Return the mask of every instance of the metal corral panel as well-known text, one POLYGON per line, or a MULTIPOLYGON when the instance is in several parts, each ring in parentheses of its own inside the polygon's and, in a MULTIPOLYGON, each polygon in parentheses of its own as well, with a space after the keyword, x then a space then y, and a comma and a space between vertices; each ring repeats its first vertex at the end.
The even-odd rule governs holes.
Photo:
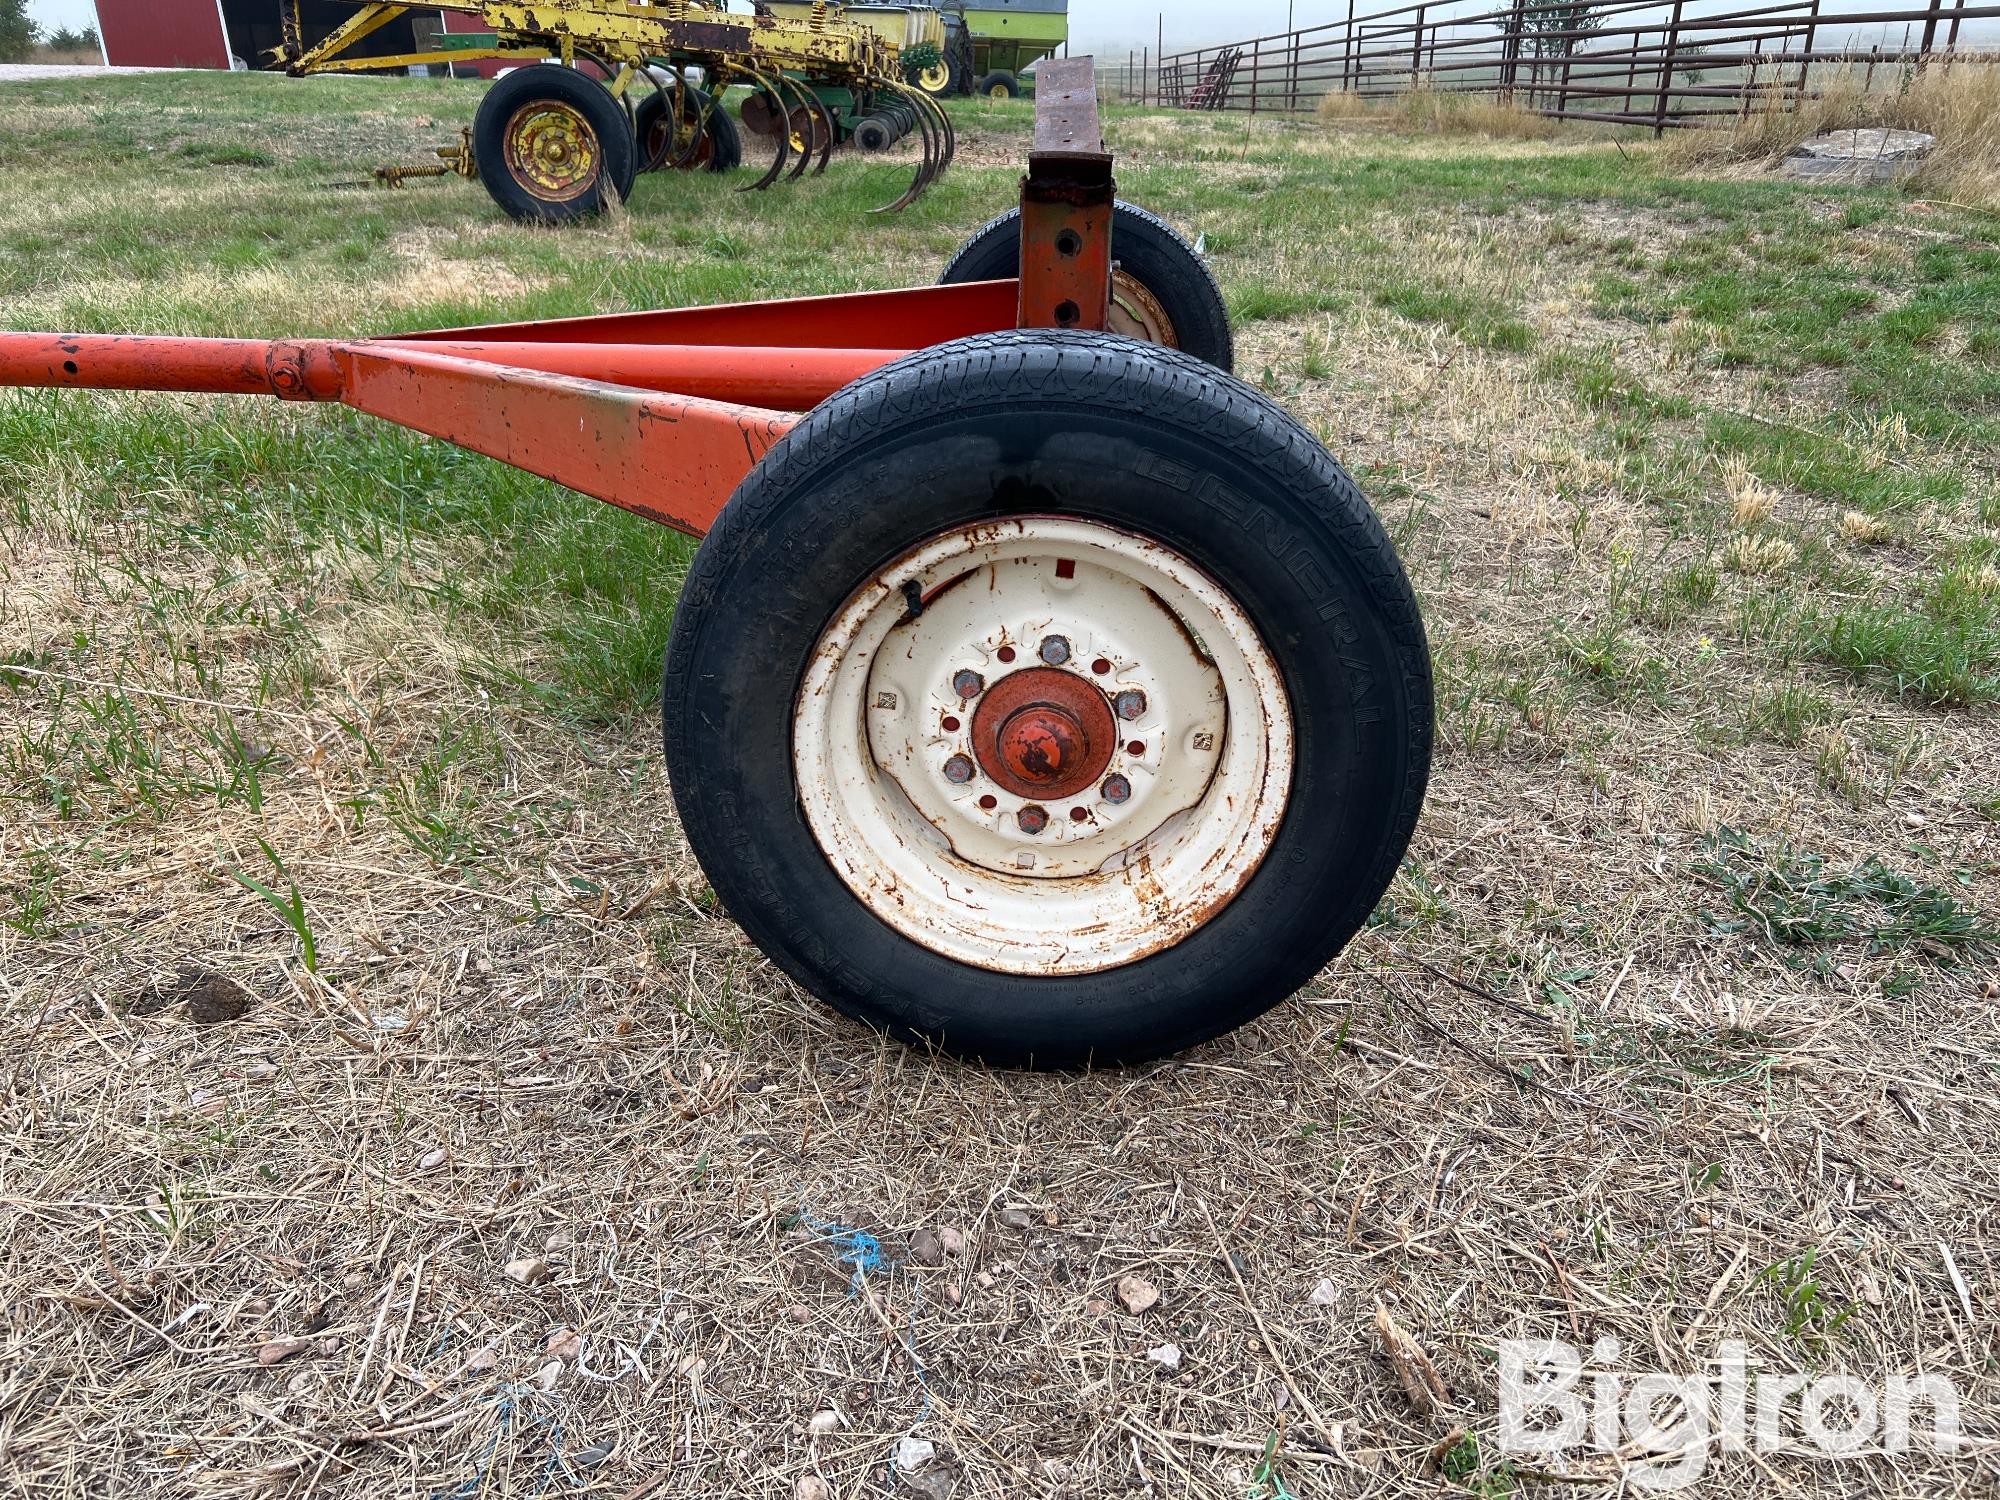
MULTIPOLYGON (((976 10, 980 13, 995 11, 1005 12, 1066 14, 1069 0, 983 0, 976 10)), ((969 10, 968 16, 976 12, 969 10)))
POLYGON ((227 69, 231 65, 218 0, 97 0, 96 11, 106 60, 111 66, 176 67, 227 69))

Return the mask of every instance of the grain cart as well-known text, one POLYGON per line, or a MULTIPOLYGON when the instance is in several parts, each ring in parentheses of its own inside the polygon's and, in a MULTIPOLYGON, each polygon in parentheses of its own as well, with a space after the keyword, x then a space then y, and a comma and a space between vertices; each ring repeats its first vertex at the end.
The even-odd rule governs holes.
POLYGON ((1012 97, 1024 91, 1023 72, 1034 63, 1056 52, 1067 40, 1067 0, 980 0, 971 4, 952 3, 947 12, 948 39, 945 52, 964 82, 963 92, 994 97, 1012 97))
POLYGON ((998 1064, 1075 1065, 1161 1055, 1233 1028, 1309 982, 1367 918, 1397 869, 1426 790, 1432 732, 1430 660, 1415 598, 1383 527, 1338 462, 1269 397, 1189 352, 1109 334, 1113 267, 1143 280, 1175 328, 1203 326, 1214 283, 1179 237, 1126 243, 1087 58, 1045 67, 1020 207, 980 233, 1015 247, 1010 275, 920 288, 336 340, 0 333, 0 384, 232 393, 339 402, 513 464, 703 540, 682 591, 663 673, 664 756, 683 831, 727 912, 784 972, 843 1012, 896 1034, 998 1064))
POLYGON ((816 90, 824 87, 893 111, 922 137, 922 159, 909 189, 879 212, 905 207, 948 167, 956 145, 950 120, 930 97, 904 80, 897 45, 881 32, 843 19, 843 7, 817 0, 794 16, 738 14, 690 0, 449 0, 423 7, 477 16, 488 31, 439 35, 432 50, 384 56, 356 52, 369 36, 413 8, 390 0, 370 0, 325 38, 307 45, 296 0, 286 0, 280 62, 293 75, 499 59, 566 64, 517 68, 492 84, 458 144, 439 149, 437 165, 387 168, 377 175, 398 183, 416 175, 476 175, 500 207, 515 218, 553 223, 597 213, 610 201, 628 198, 641 168, 731 166, 741 150, 717 96, 732 84, 748 85, 747 119, 768 121, 773 160, 747 191, 824 169, 843 129, 816 90), (604 82, 574 67, 579 60, 595 65, 604 82))

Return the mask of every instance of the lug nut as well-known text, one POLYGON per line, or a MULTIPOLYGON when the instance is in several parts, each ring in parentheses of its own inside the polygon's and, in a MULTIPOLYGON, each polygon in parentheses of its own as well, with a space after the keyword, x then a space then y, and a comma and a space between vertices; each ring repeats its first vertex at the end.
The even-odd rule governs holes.
POLYGON ((976 769, 971 758, 963 754, 954 754, 945 761, 943 769, 946 779, 955 784, 963 784, 973 779, 976 769))
POLYGON ((970 669, 962 669, 953 676, 952 687, 960 700, 969 700, 979 695, 983 690, 985 684, 982 675, 970 669))
POLYGON ((1039 656, 1044 663, 1051 666, 1060 666, 1068 661, 1071 653, 1070 644, 1067 639, 1059 635, 1050 635, 1042 639, 1039 648, 1039 656))
POLYGON ((1113 704, 1119 717, 1126 720, 1135 720, 1146 712, 1147 702, 1145 694, 1138 690, 1125 690, 1117 694, 1113 704))
POLYGON ((1131 789, 1129 781, 1124 775, 1114 774, 1105 779, 1101 787, 1101 792, 1105 801, 1114 805, 1121 804, 1130 799, 1131 789))
POLYGON ((1048 821, 1048 812, 1039 805, 1030 804, 1020 809, 1016 816, 1018 826, 1022 832, 1032 836, 1040 833, 1046 828, 1048 821))

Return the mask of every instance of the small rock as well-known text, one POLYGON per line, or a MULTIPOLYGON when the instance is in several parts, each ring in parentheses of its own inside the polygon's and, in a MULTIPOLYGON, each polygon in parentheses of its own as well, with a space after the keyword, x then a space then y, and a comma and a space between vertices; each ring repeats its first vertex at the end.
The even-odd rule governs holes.
POLYGON ((941 1236, 928 1229, 920 1229, 911 1236, 909 1243, 909 1259, 915 1266, 934 1267, 943 1265, 945 1252, 941 1236))
POLYGON ((944 1298, 950 1306, 957 1307, 962 1304, 962 1293, 957 1285, 947 1285, 943 1291, 944 1298))
POLYGON ((255 1059, 242 1064, 238 1070, 241 1076, 247 1080, 262 1081, 275 1077, 279 1071, 278 1066, 267 1059, 255 1059))
POLYGON ((447 1154, 443 1148, 439 1147, 426 1152, 420 1159, 418 1165, 419 1169, 423 1171, 431 1171, 442 1165, 447 1158, 447 1154))
POLYGON ((845 1423, 839 1411, 828 1408, 814 1413, 807 1423, 807 1431, 814 1435, 826 1435, 835 1432, 845 1423))
POLYGON ((1084 1307, 1086 1315, 1093 1318, 1100 1318, 1112 1312, 1112 1304, 1108 1300, 1097 1297, 1093 1297, 1086 1300, 1084 1307))
POLYGON ((897 1445, 894 1460, 896 1476, 903 1490, 930 1500, 950 1500, 958 1481, 957 1469, 941 1460, 935 1445, 924 1439, 905 1437, 897 1445))
POLYGON ((242 1316, 249 1318, 261 1318, 270 1311, 271 1304, 268 1298, 261 1296, 253 1296, 245 1301, 241 1310, 242 1316))
POLYGON ((937 1447, 929 1441, 911 1436, 907 1436, 898 1441, 894 1458, 895 1466, 899 1472, 908 1473, 923 1469, 937 1458, 937 1447))
POLYGON ((833 1492, 828 1482, 816 1474, 803 1475, 797 1480, 794 1491, 794 1500, 833 1500, 833 1492))
POLYGON ((808 1323, 811 1318, 811 1311, 804 1305, 794 1304, 786 1309, 786 1316, 789 1321, 795 1324, 802 1325, 808 1323))
POLYGON ((1177 1345, 1170 1343, 1146 1349, 1146 1359, 1170 1371, 1178 1371, 1182 1361, 1182 1352, 1177 1345))
POLYGON ((1329 1307, 1336 1305, 1338 1298, 1337 1289, 1330 1278, 1322 1278, 1313 1289, 1308 1300, 1312 1305, 1329 1307))
POLYGON ((295 1337, 271 1339, 259 1348, 256 1357, 259 1364, 265 1366, 275 1365, 304 1351, 310 1347, 310 1339, 295 1337))
POLYGON ((550 1232, 545 1241, 545 1252, 552 1254, 558 1253, 571 1247, 574 1243, 574 1233, 567 1228, 559 1227, 550 1232))
POLYGON ((551 1360, 543 1365, 534 1378, 535 1385, 544 1392, 552 1392, 559 1383, 565 1367, 560 1360, 551 1360))
POLYGON ((1030 1215, 1021 1208, 1002 1209, 997 1217, 1003 1226, 1020 1231, 1024 1231, 1032 1227, 1033 1221, 1030 1215))
POLYGON ((567 1462, 577 1468, 588 1469, 600 1466, 610 1458, 617 1448, 616 1439, 607 1439, 591 1445, 577 1452, 566 1456, 567 1462))
POLYGON ((525 1286, 537 1286, 549 1280, 550 1269, 546 1261, 538 1257, 524 1257, 509 1263, 504 1269, 504 1274, 510 1279, 525 1286))
POLYGON ((482 1373, 493 1370, 499 1363, 499 1354, 490 1346, 483 1346, 476 1350, 467 1358, 464 1368, 468 1373, 482 1373))
POLYGON ((567 1364, 575 1362, 581 1352, 582 1338, 577 1331, 566 1328, 560 1328, 551 1334, 545 1345, 545 1352, 553 1358, 567 1364))
POLYGON ((995 1283, 993 1276, 984 1270, 975 1273, 975 1282, 982 1289, 991 1289, 995 1283))
POLYGON ((1156 1305, 1160 1300, 1160 1292, 1152 1283, 1135 1275, 1127 1275, 1119 1280, 1116 1287, 1116 1294, 1119 1302, 1127 1313, 1134 1315, 1142 1314, 1156 1305))
POLYGON ((953 1257, 960 1257, 964 1252, 966 1243, 964 1234, 956 1228, 947 1227, 939 1231, 939 1238, 943 1252, 953 1257))

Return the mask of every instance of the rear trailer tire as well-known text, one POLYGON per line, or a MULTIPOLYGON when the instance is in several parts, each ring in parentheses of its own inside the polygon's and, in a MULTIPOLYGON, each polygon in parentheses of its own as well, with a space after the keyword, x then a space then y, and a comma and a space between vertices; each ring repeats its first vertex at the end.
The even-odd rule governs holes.
POLYGON ((1301 426, 1258 392, 1182 354, 1103 334, 1024 331, 977 336, 916 353, 854 383, 818 407, 747 475, 700 548, 683 591, 664 670, 663 729, 667 765, 685 833, 724 906, 783 971, 839 1009, 894 1034, 998 1065, 1073 1066, 1157 1057, 1230 1030, 1310 980, 1365 921, 1393 876, 1422 806, 1433 730, 1429 659, 1415 597, 1380 523, 1340 466, 1301 426))
POLYGON ((1020 93, 1020 84, 1012 72, 1002 69, 996 69, 981 77, 977 85, 977 93, 992 97, 1014 97, 1020 93))
MULTIPOLYGON (((1109 331, 1181 349, 1225 371, 1233 369, 1233 340, 1222 292, 1205 261, 1176 229, 1147 210, 1121 200, 1115 203, 1112 236, 1114 268, 1109 331)), ((964 242, 939 277, 940 285, 1017 277, 1021 250, 1018 206, 983 225, 964 242)))
POLYGON ((521 68, 498 79, 483 96, 474 121, 474 155, 480 177, 495 203, 516 220, 556 224, 598 214, 613 198, 628 200, 637 174, 637 146, 633 123, 606 86, 571 68, 540 64, 521 68))

